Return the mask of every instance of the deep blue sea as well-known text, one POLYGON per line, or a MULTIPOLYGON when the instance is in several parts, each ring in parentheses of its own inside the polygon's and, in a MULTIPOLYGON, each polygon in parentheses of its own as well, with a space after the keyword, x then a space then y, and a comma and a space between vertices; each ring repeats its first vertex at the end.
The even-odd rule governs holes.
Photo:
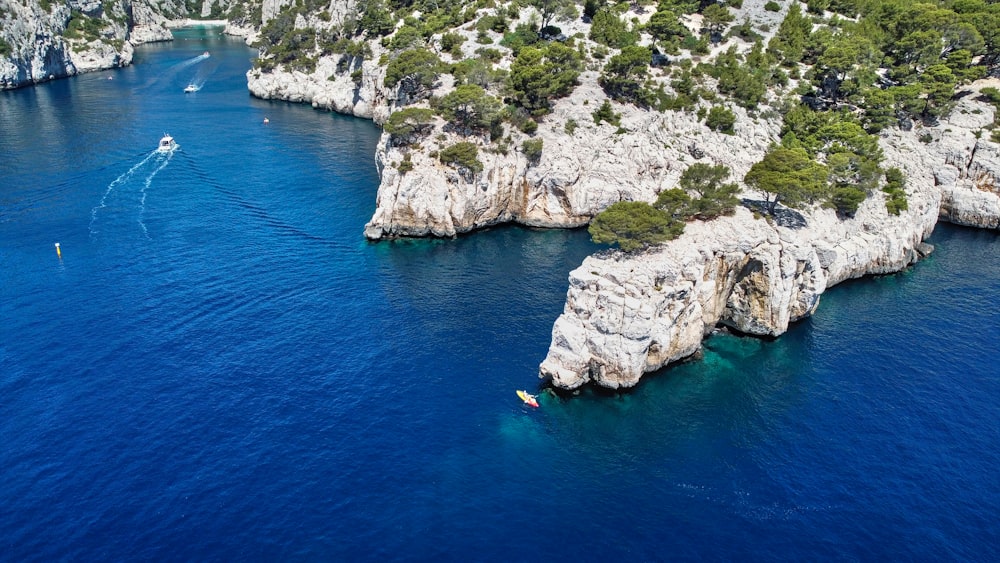
POLYGON ((481 561, 831 560, 992 561, 1000 560, 1000 316, 1000 237, 995 233, 939 225, 932 257, 902 274, 845 283, 824 294, 818 313, 775 341, 719 335, 707 341, 705 358, 654 375, 629 394, 542 395, 539 410, 523 408, 513 391, 538 388, 537 372, 565 298, 567 274, 594 250, 585 232, 498 228, 452 240, 368 244, 361 231, 373 212, 378 181, 373 156, 379 130, 369 122, 248 96, 244 74, 255 51, 213 32, 185 31, 172 43, 139 47, 133 66, 0 94, 0 561, 430 560, 481 561), (152 151, 165 131, 181 145, 167 156, 152 151), (190 81, 203 87, 193 95, 181 92, 190 81))

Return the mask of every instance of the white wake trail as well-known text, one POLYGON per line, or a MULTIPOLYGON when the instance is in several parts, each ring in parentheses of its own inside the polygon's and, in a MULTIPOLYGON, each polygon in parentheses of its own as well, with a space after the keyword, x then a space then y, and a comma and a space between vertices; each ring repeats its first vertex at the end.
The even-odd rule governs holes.
POLYGON ((147 190, 151 185, 153 179, 161 170, 167 166, 172 158, 174 151, 170 151, 161 162, 145 180, 141 192, 140 207, 138 221, 145 237, 149 239, 148 232, 143 220, 147 190))
POLYGON ((209 55, 203 54, 177 64, 176 66, 177 70, 185 68, 209 58, 209 55))
POLYGON ((154 150, 138 163, 134 165, 127 171, 111 182, 97 205, 91 210, 91 220, 88 229, 91 237, 95 235, 94 224, 96 222, 98 211, 106 207, 106 200, 115 187, 129 180, 134 173, 156 155, 157 151, 154 150))

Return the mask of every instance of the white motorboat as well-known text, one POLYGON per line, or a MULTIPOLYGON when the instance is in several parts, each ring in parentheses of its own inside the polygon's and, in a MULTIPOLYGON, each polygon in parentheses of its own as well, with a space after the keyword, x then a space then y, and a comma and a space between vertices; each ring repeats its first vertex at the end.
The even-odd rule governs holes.
POLYGON ((191 93, 199 91, 197 86, 193 84, 189 84, 184 88, 184 92, 187 93, 191 93))
POLYGON ((159 152, 171 152, 179 146, 175 141, 173 137, 168 134, 164 134, 159 143, 157 150, 159 152))

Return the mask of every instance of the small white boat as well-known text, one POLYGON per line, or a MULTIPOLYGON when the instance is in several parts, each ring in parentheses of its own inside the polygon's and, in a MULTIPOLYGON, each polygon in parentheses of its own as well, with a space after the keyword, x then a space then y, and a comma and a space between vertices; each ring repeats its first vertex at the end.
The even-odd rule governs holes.
POLYGON ((168 134, 164 134, 159 143, 157 150, 159 152, 171 152, 179 146, 175 141, 173 137, 168 134))
POLYGON ((199 91, 197 86, 193 84, 189 84, 184 88, 184 92, 187 93, 191 93, 199 91))

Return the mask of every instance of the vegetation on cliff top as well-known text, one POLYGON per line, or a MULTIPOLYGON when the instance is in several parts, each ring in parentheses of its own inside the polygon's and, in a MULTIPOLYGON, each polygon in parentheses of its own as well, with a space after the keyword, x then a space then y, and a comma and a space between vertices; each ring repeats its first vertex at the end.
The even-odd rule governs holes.
MULTIPOLYGON (((751 14, 740 1, 666 0, 611 4, 601 0, 517 0, 508 2, 493 0, 369 0, 358 3, 358 11, 324 16, 326 7, 304 0, 286 7, 262 28, 260 67, 276 65, 309 70, 316 57, 344 52, 354 70, 372 55, 349 45, 378 44, 386 53, 380 61, 398 113, 417 106, 434 112, 444 126, 478 148, 501 152, 535 131, 559 98, 570 95, 584 70, 594 71, 607 99, 596 100, 594 121, 617 124, 621 103, 653 111, 692 111, 709 129, 734 134, 739 126, 733 109, 738 106, 751 118, 782 119, 781 138, 742 180, 744 185, 765 195, 770 210, 777 206, 826 205, 849 218, 870 194, 883 192, 890 214, 906 209, 905 177, 882 168, 875 135, 889 127, 933 126, 951 108, 956 87, 988 74, 1000 61, 1000 5, 980 0, 821 0, 769 2, 762 10, 751 14), (441 84, 454 84, 456 90, 432 97, 441 84), (568 37, 559 26, 574 30, 568 37)), ((426 114, 411 113, 385 124, 395 146, 408 151, 425 129, 436 127, 426 114)), ((619 216, 626 208, 648 219, 649 211, 641 206, 618 206, 607 211, 619 216)), ((527 158, 540 158, 533 144, 521 144, 527 158)), ((673 232, 654 222, 650 228, 661 235, 673 232)))

